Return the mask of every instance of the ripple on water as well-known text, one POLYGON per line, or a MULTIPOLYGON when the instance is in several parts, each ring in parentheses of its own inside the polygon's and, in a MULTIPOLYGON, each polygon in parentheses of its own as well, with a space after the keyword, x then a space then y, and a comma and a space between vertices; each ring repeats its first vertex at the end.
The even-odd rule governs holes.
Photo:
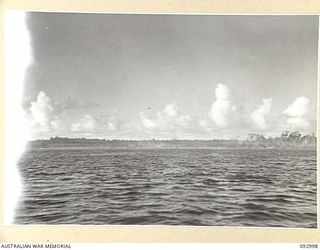
POLYGON ((25 190, 16 212, 16 224, 87 224, 104 225, 108 224, 131 225, 186 225, 209 226, 244 226, 267 227, 316 228, 316 150, 251 149, 130 149, 79 149, 52 149, 27 151, 20 160, 19 165, 25 186, 25 190))

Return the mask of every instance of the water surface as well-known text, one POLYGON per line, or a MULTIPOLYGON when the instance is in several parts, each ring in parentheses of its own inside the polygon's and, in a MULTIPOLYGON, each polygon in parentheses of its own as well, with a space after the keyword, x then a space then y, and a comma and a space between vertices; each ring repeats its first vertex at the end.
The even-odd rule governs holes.
POLYGON ((192 149, 143 149, 62 148, 58 149, 31 149, 24 154, 19 163, 25 187, 21 200, 16 212, 15 224, 81 224, 104 225, 186 225, 209 226, 244 226, 267 227, 312 228, 317 227, 316 200, 316 150, 304 149, 216 149, 212 148, 192 149))

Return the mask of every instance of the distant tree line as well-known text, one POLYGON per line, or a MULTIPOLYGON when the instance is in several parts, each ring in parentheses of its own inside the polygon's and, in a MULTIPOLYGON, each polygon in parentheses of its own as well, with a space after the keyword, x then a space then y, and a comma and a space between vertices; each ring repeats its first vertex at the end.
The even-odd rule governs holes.
POLYGON ((286 131, 277 137, 266 137, 260 134, 249 134, 247 139, 240 140, 234 139, 228 139, 230 140, 223 139, 201 140, 182 140, 178 139, 166 140, 158 140, 154 139, 148 140, 120 140, 116 139, 112 140, 100 139, 73 138, 63 137, 57 137, 32 141, 28 145, 33 148, 78 147, 99 147, 122 148, 167 148, 205 147, 209 147, 232 148, 236 147, 247 148, 316 148, 317 139, 315 133, 307 134, 303 135, 297 131, 289 132, 291 131, 286 131))
POLYGON ((314 133, 303 135, 298 131, 294 131, 292 132, 288 131, 284 131, 280 136, 272 138, 273 137, 266 137, 262 135, 258 134, 249 134, 248 139, 244 142, 247 146, 254 147, 315 147, 317 142, 317 139, 315 133, 314 133))

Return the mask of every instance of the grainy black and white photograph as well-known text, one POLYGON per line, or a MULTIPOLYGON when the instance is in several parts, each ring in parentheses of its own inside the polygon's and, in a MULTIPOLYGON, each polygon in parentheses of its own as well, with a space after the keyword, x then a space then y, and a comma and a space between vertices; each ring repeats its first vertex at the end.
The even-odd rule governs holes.
POLYGON ((222 15, 65 13, 8 11, 5 16, 6 102, 6 150, 5 221, 10 224, 27 225, 140 225, 317 228, 317 141, 316 136, 317 114, 318 40, 319 21, 317 15, 222 15))

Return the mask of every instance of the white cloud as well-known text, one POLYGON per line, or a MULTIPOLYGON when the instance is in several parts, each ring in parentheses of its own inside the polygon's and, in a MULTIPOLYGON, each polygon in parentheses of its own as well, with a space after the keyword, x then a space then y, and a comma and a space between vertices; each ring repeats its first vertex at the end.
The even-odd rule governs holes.
POLYGON ((120 122, 115 118, 117 117, 112 116, 110 117, 109 117, 107 122, 107 126, 110 131, 118 131, 120 126, 120 122))
POLYGON ((37 96, 37 100, 31 103, 31 107, 29 109, 34 122, 39 124, 42 126, 47 126, 49 121, 50 121, 50 116, 53 112, 53 108, 51 100, 45 93, 41 91, 37 96))
POLYGON ((171 104, 166 105, 163 112, 166 117, 174 117, 176 116, 178 111, 177 110, 177 106, 175 102, 174 102, 171 104))
POLYGON ((270 112, 272 105, 272 98, 262 99, 262 103, 257 110, 254 111, 251 115, 252 118, 255 124, 261 129, 266 129, 267 127, 266 117, 267 117, 270 112))
POLYGON ((289 106, 283 113, 289 115, 287 116, 296 117, 302 117, 308 114, 309 112, 309 103, 310 103, 309 99, 303 96, 296 98, 294 102, 290 105, 289 106))
POLYGON ((87 134, 94 133, 101 134, 106 133, 111 131, 113 132, 118 131, 120 124, 118 120, 114 117, 113 116, 109 117, 101 117, 95 116, 88 114, 86 114, 81 117, 79 121, 77 122, 72 123, 70 127, 71 132, 82 133, 87 134))
POLYGON ((140 112, 139 115, 139 117, 143 127, 147 129, 152 129, 156 127, 156 123, 151 119, 143 112, 140 112))
POLYGON ((33 101, 27 111, 27 116, 31 130, 34 132, 49 132, 53 130, 57 130, 62 128, 63 126, 62 122, 59 119, 59 111, 56 106, 52 101, 50 97, 44 92, 40 91, 37 96, 37 100, 33 101))
POLYGON ((177 118, 178 112, 178 108, 175 102, 166 105, 162 111, 158 111, 157 113, 158 123, 159 124, 162 122, 160 121, 167 122, 169 120, 175 120, 177 118))
POLYGON ((89 132, 91 132, 96 129, 97 125, 97 121, 93 116, 85 114, 80 120, 80 121, 71 125, 71 131, 76 132, 84 131, 89 132))
POLYGON ((140 121, 143 128, 151 130, 164 131, 170 131, 175 130, 186 129, 190 127, 192 121, 192 117, 189 115, 180 115, 178 109, 177 105, 174 101, 173 103, 169 104, 166 105, 162 111, 157 112, 155 117, 149 116, 143 112, 140 112, 139 115, 140 121))
POLYGON ((290 129, 306 129, 310 128, 310 124, 308 119, 308 115, 310 111, 310 101, 307 97, 302 96, 295 99, 294 102, 285 109, 283 113, 285 114, 286 118, 286 122, 290 129))
MULTIPOLYGON (((144 136, 159 136, 163 138, 185 138, 189 136, 195 138, 198 136, 210 137, 220 135, 222 129, 226 135, 237 133, 245 133, 251 127, 250 122, 255 124, 260 129, 270 129, 268 121, 271 118, 270 113, 272 106, 272 98, 263 99, 261 104, 251 113, 243 113, 239 111, 231 94, 229 88, 225 85, 219 84, 215 91, 215 99, 210 110, 207 118, 200 115, 181 114, 180 110, 175 102, 170 103, 166 105, 159 111, 152 114, 148 111, 139 113, 140 126, 130 121, 120 122, 117 117, 108 115, 99 115, 87 113, 74 120, 66 114, 71 111, 66 111, 61 104, 55 102, 43 91, 39 92, 36 99, 26 109, 33 139, 34 138, 56 136, 78 136, 101 137, 110 137, 123 135, 125 133, 135 134, 139 133, 144 136)), ((302 97, 298 97, 284 112, 284 129, 305 129, 310 128, 310 120, 308 120, 309 110, 309 99, 302 97)))
POLYGON ((222 84, 218 84, 217 88, 215 89, 215 93, 216 99, 213 103, 211 109, 209 113, 209 118, 213 121, 216 126, 221 127, 227 127, 230 125, 231 121, 232 120, 236 110, 236 106, 232 103, 230 91, 228 87, 226 85, 222 84))
MULTIPOLYGON (((66 115, 66 110, 70 109, 70 106, 65 106, 60 103, 54 102, 44 91, 40 91, 37 96, 36 100, 32 102, 26 111, 26 115, 29 125, 30 132, 32 138, 67 135, 67 136, 84 135, 92 136, 93 134, 99 135, 110 132, 114 132, 118 131, 121 124, 117 118, 113 116, 96 116, 89 114, 85 114, 77 121, 71 121, 66 115)), ((74 107, 78 109, 78 106, 74 107)))

